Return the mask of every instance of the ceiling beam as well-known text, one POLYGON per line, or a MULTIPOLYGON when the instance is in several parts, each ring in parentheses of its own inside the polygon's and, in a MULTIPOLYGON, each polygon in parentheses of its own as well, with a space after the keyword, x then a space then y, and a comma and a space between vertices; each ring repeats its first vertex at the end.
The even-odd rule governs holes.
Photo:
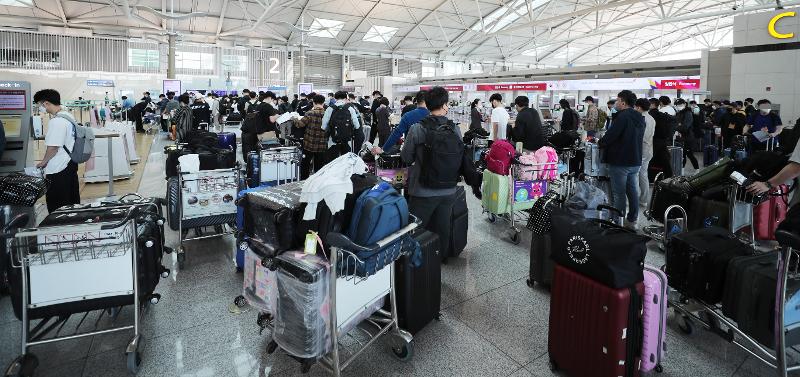
POLYGON ((561 14, 545 19, 541 19, 531 22, 511 25, 489 34, 499 33, 500 34, 509 33, 534 26, 546 25, 547 24, 553 22, 571 18, 603 10, 610 9, 633 4, 642 3, 644 0, 621 0, 614 2, 610 2, 603 4, 580 9, 569 13, 561 14))
POLYGON ((229 0, 224 0, 218 20, 217 24, 216 35, 218 36, 220 35, 227 10, 229 0))
MULTIPOLYGON (((358 24, 354 30, 347 39, 343 45, 348 46, 352 40, 354 36, 359 30, 365 21, 369 23, 373 26, 375 26, 369 18, 374 10, 381 4, 383 0, 379 0, 375 2, 368 12, 364 14, 354 1, 350 0, 351 5, 354 7, 361 16, 361 19, 358 24)), ((385 42, 388 44, 388 41, 385 42)), ((388 46, 391 48, 391 45, 388 46)))
MULTIPOLYGON (((433 10, 429 12, 419 21, 415 21, 415 25, 402 37, 394 47, 395 50, 402 44, 415 29, 420 28, 423 23, 433 14, 441 8, 451 0, 444 0, 436 6, 433 10)), ((426 36, 429 42, 432 40, 426 36)))
POLYGON ((63 7, 62 0, 54 0, 57 6, 59 13, 59 15, 61 19, 65 26, 67 25, 67 18, 63 7))

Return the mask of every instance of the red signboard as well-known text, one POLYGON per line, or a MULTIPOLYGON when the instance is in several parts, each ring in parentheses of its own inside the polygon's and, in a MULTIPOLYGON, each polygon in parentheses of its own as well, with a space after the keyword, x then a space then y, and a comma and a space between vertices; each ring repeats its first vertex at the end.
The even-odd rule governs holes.
MULTIPOLYGON (((463 86, 461 85, 444 85, 442 86, 445 90, 449 91, 454 92, 462 92, 463 90, 463 86)), ((434 87, 430 85, 426 85, 428 86, 420 86, 420 90, 429 90, 434 87)))
POLYGON ((700 88, 700 79, 665 79, 655 83, 657 84, 655 89, 669 89, 692 90, 696 90, 700 88))
POLYGON ((509 83, 507 84, 477 84, 477 91, 547 91, 547 83, 509 83))

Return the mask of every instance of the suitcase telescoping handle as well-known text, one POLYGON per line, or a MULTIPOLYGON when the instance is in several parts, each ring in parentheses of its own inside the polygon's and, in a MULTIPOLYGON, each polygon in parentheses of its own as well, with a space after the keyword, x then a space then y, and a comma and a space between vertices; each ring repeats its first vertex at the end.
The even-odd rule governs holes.
POLYGON ((124 225, 129 221, 135 218, 139 213, 138 206, 130 206, 126 214, 125 218, 118 222, 117 223, 102 225, 101 228, 103 230, 115 229, 124 225))
POLYGON ((13 237, 17 229, 23 226, 28 223, 29 219, 29 214, 23 213, 24 214, 19 214, 9 221, 9 223, 4 226, 2 230, 2 234, 0 234, 0 238, 8 238, 13 237))
POLYGON ((778 230, 775 234, 776 239, 780 245, 791 247, 793 249, 800 251, 800 236, 794 233, 784 230, 778 230))
POLYGON ((379 251, 396 240, 400 237, 412 231, 420 225, 419 219, 412 214, 409 214, 411 220, 408 225, 395 232, 383 239, 371 245, 366 246, 357 244, 343 234, 335 232, 328 233, 326 239, 330 247, 335 247, 355 253, 366 252, 374 253, 379 251))

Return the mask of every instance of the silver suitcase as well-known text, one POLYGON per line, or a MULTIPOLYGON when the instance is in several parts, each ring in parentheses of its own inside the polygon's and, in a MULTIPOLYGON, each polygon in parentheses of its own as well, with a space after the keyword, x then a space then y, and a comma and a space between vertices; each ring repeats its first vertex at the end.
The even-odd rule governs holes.
POLYGON ((673 176, 684 176, 683 148, 680 146, 670 146, 667 147, 670 154, 670 162, 673 173, 673 176))
POLYGON ((584 175, 592 177, 608 177, 608 168, 607 164, 602 162, 602 157, 601 150, 597 144, 593 143, 587 143, 586 147, 584 165, 584 175))

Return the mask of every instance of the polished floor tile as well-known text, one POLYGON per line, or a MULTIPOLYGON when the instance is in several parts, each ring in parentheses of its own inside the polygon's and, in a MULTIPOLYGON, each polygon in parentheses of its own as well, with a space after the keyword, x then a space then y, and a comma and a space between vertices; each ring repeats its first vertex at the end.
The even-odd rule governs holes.
MULTIPOLYGON (((478 201, 468 189, 469 227, 466 251, 442 267, 442 317, 416 335, 414 344, 415 356, 407 362, 398 361, 391 353, 391 338, 380 339, 356 359, 344 372, 343 376, 408 376, 433 377, 468 376, 529 377, 554 376, 548 366, 547 343, 550 293, 545 289, 528 287, 525 281, 528 276, 530 234, 524 227, 527 217, 521 216, 517 225, 522 230, 520 246, 509 242, 509 223, 502 221, 489 223, 478 201)), ((271 337, 269 330, 260 335, 256 322, 257 313, 251 309, 237 315, 229 312, 229 306, 242 289, 242 274, 236 273, 231 260, 234 244, 231 235, 221 238, 187 243, 186 269, 178 270, 173 255, 164 255, 164 265, 173 270, 171 276, 161 281, 156 291, 162 295, 161 301, 141 314, 142 360, 139 376, 228 377, 301 376, 299 363, 280 350, 268 356, 265 349, 271 337)), ((670 315, 667 336, 668 349, 662 376, 731 376, 754 377, 771 376, 775 373, 731 344, 700 329, 689 337, 677 329, 677 320, 670 315)), ((32 348, 41 361, 37 376, 81 377, 128 377, 124 351, 132 333, 102 335, 32 348)), ((155 138, 142 173, 138 192, 145 196, 165 196, 163 145, 167 144, 160 136, 155 138)), ((20 324, 13 315, 9 298, 0 298, 0 368, 19 354, 20 324)), ((348 355, 356 351, 364 337, 356 334, 343 340, 342 353, 348 355)), ((112 319, 107 316, 87 318, 80 329, 112 325, 112 319)), ((651 242, 647 258, 649 264, 660 267, 664 262, 664 255, 651 242)), ((129 323, 133 318, 132 308, 124 308, 113 324, 129 323)), ((167 245, 178 247, 177 232, 167 231, 167 245)), ((308 376, 330 375, 315 365, 308 376)), ((71 318, 63 330, 74 329, 81 318, 71 318)))

